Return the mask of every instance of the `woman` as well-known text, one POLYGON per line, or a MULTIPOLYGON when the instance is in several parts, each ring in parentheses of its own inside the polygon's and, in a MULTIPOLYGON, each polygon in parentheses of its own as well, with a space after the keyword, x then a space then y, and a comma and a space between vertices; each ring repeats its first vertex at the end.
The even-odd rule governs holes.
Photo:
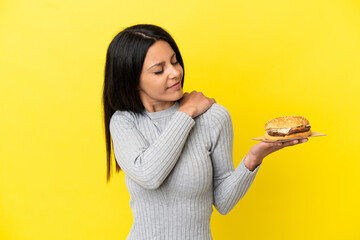
POLYGON ((122 169, 125 173, 126 184, 131 196, 130 205, 133 213, 134 221, 127 239, 145 240, 154 239, 212 239, 210 228, 210 220, 212 212, 212 204, 222 214, 227 214, 245 194, 252 183, 265 156, 282 148, 304 142, 308 139, 279 143, 259 143, 252 147, 235 170, 232 158, 233 130, 229 112, 213 99, 206 97, 200 92, 183 93, 184 75, 184 64, 178 48, 172 37, 161 28, 153 25, 136 25, 125 29, 116 36, 109 45, 106 62, 103 99, 105 120, 107 151, 108 181, 110 177, 111 138, 112 140, 117 170, 122 169))

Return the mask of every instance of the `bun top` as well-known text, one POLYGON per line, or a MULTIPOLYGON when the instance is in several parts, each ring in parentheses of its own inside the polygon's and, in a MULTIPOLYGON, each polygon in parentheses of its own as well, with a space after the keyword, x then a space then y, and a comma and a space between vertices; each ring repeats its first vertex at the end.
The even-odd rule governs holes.
POLYGON ((290 128, 299 126, 304 125, 308 125, 309 123, 309 121, 305 118, 301 116, 283 116, 285 117, 280 117, 269 120, 265 125, 265 130, 267 130, 271 128, 290 128))

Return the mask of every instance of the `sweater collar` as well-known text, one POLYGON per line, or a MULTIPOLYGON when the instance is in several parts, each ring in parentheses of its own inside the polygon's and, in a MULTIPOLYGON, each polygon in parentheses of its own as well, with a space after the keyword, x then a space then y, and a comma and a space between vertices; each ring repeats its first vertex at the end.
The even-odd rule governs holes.
POLYGON ((156 119, 163 118, 171 116, 179 109, 180 105, 177 101, 174 104, 174 105, 167 109, 160 111, 149 113, 146 109, 144 110, 145 114, 149 116, 152 119, 156 119))

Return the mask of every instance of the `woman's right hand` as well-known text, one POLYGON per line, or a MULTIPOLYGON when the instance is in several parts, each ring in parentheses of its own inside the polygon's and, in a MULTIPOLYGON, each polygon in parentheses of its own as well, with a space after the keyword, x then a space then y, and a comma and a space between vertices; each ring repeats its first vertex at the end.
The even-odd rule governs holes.
POLYGON ((194 118, 200 115, 209 109, 212 105, 212 104, 216 102, 214 98, 209 98, 205 96, 204 96, 202 92, 192 91, 191 93, 185 92, 181 100, 180 101, 180 107, 178 111, 182 111, 184 112, 193 118, 194 118))

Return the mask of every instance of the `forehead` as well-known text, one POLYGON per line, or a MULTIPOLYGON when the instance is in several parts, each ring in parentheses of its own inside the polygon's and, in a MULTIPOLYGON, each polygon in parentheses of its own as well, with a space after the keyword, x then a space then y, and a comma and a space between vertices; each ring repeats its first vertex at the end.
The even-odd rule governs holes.
POLYGON ((174 52, 172 48, 166 41, 162 40, 158 40, 149 48, 147 53, 145 57, 144 64, 150 64, 154 62, 163 61, 168 60, 174 53, 174 52))

